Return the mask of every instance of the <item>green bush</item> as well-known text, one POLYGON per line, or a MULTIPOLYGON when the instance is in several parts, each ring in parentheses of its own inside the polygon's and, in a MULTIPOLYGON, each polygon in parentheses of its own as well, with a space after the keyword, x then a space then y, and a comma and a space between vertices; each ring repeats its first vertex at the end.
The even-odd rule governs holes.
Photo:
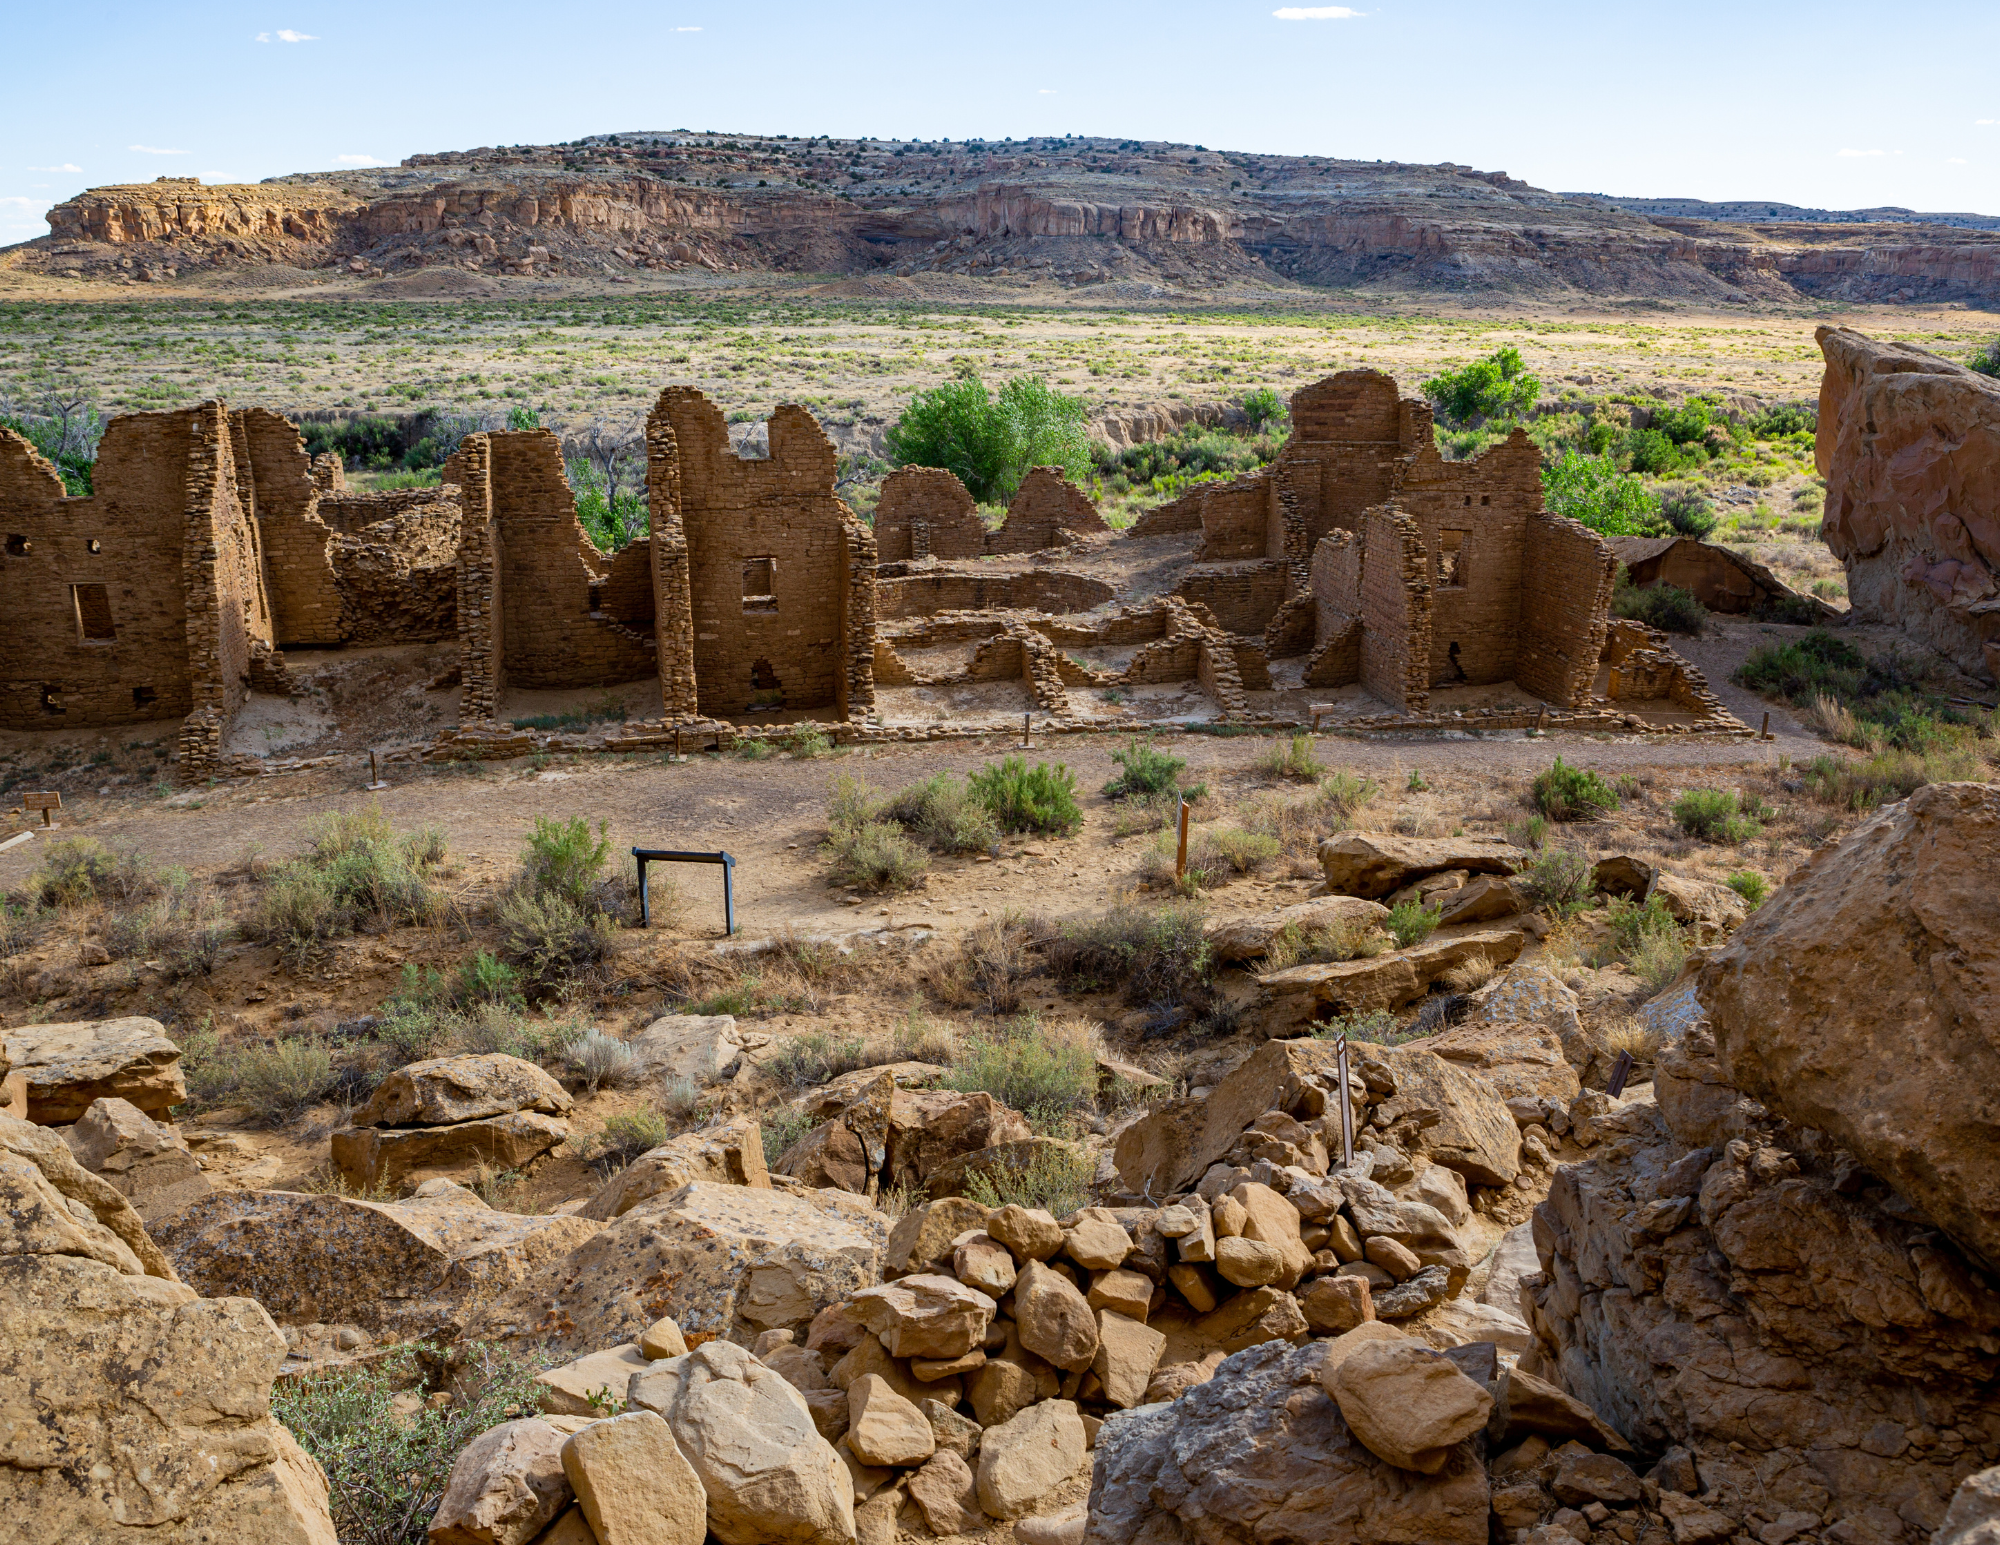
POLYGON ((991 815, 1003 832, 1037 832, 1061 836, 1070 834, 1082 826, 1083 817, 1076 801, 1076 777, 1062 764, 1037 763, 1030 768, 1022 757, 1010 756, 971 774, 970 790, 991 815))
POLYGON ((1072 1144, 1057 1146, 1039 1145, 1022 1160, 999 1162, 988 1171, 975 1172, 967 1176, 966 1195, 973 1201, 990 1209, 1013 1204, 1046 1211, 1060 1219, 1093 1203, 1096 1163, 1088 1150, 1072 1144))
POLYGON ((1244 395, 1240 401, 1241 408, 1253 429, 1260 433, 1275 425, 1289 414, 1287 405, 1275 390, 1269 387, 1260 387, 1244 395))
POLYGON ((1595 820, 1619 807, 1619 796, 1596 772, 1566 765, 1559 755, 1551 768, 1538 775, 1532 786, 1531 798, 1534 808, 1554 822, 1569 822, 1595 820))
POLYGON ((1673 534, 1705 541, 1719 522, 1707 498, 1693 488, 1682 486, 1663 491, 1660 497, 1660 513, 1673 534))
POLYGON ((329 1096, 337 1082, 329 1049, 318 1038, 302 1037, 244 1050, 225 1061, 221 1075, 226 1085, 225 1102, 243 1107, 253 1120, 269 1126, 282 1125, 329 1096))
POLYGON ((1434 933, 1439 924, 1439 911, 1430 907, 1418 898, 1407 898, 1392 905, 1384 925, 1395 939, 1398 948, 1406 948, 1423 942, 1434 933))
POLYGON ((790 1147, 820 1124, 807 1112, 796 1107, 782 1105, 761 1113, 759 1118, 760 1134, 767 1168, 774 1168, 790 1147))
POLYGON ((504 898, 498 910, 502 958, 520 973, 527 986, 540 996, 558 992, 583 973, 603 963, 611 955, 614 927, 607 917, 556 891, 538 895, 531 890, 519 890, 504 898))
POLYGON ((1539 849, 1524 868, 1520 877, 1531 898, 1539 907, 1558 917, 1572 917, 1587 904, 1594 890, 1594 865, 1579 849, 1561 845, 1548 845, 1539 849))
POLYGON ((929 866, 929 855, 906 835, 900 826, 891 821, 873 820, 831 829, 822 851, 832 883, 872 892, 899 892, 917 888, 929 866))
POLYGON ((1975 350, 1966 361, 1968 368, 1980 374, 2000 379, 2000 337, 1996 337, 1982 348, 1975 350))
POLYGON ((1694 788, 1684 791, 1675 801, 1671 811, 1681 829, 1690 836, 1706 841, 1736 843, 1756 837, 1763 828, 1755 815, 1744 810, 1738 794, 1733 791, 1709 788, 1694 788))
POLYGON ((1188 1001, 1205 1008, 1215 963, 1203 929, 1204 913, 1198 904, 1176 901, 1153 909, 1130 905, 1118 906, 1094 919, 1065 921, 1043 942, 1043 954, 1055 979, 1068 991, 1083 992, 1121 988, 1131 1003, 1174 1006, 1188 1001))
POLYGON ((451 1348, 398 1347, 377 1363, 323 1370, 312 1377, 278 1379, 271 1392, 271 1411, 325 1471, 335 1530, 342 1545, 424 1545, 456 1459, 475 1437, 502 1422, 538 1411, 536 1376, 545 1362, 476 1343, 451 1348), (399 1408, 398 1397, 416 1381, 422 1364, 448 1358, 453 1366, 452 1400, 434 1405, 426 1401, 410 1412, 399 1408))
POLYGON ((155 893, 159 884, 136 853, 116 854, 94 839, 86 837, 60 838, 49 847, 43 863, 30 882, 30 891, 42 906, 65 909, 91 904, 118 905, 155 893))
POLYGON ((772 1069, 780 1079, 798 1088, 818 1087, 845 1073, 873 1065, 866 1040, 858 1036, 839 1036, 825 1032, 814 1031, 801 1034, 785 1042, 772 1060, 772 1069))
POLYGON ((1709 616, 1708 611, 1690 591, 1663 583, 1638 588, 1631 584, 1625 570, 1621 568, 1611 604, 1612 615, 1640 621, 1663 631, 1697 637, 1703 632, 1709 616))
POLYGON ((1190 841, 1189 868, 1201 874, 1198 884, 1229 874, 1248 874, 1278 856, 1281 846, 1279 839, 1268 833, 1249 831, 1233 826, 1216 826, 1200 829, 1190 841))
POLYGON ((1518 349, 1507 347, 1455 371, 1446 371, 1422 383, 1420 389, 1433 404, 1441 420, 1457 426, 1516 418, 1532 409, 1540 393, 1540 380, 1527 370, 1518 349))
POLYGON ((273 871, 260 902, 258 929, 294 964, 315 957, 333 939, 350 935, 366 925, 433 924, 443 917, 447 901, 432 876, 445 855, 444 838, 434 827, 396 837, 378 808, 334 813, 313 823, 307 852, 273 871))
POLYGON ((1546 507, 1551 514, 1574 519, 1604 536, 1655 535, 1662 525, 1657 499, 1635 478, 1620 473, 1607 458, 1568 452, 1542 472, 1546 507))
POLYGON ((1161 750, 1150 740, 1133 739, 1126 747, 1112 751, 1111 756, 1121 769, 1120 773, 1103 787, 1103 793, 1110 798, 1150 797, 1173 790, 1186 765, 1186 761, 1161 750))
POLYGON ((1748 910, 1755 911, 1767 900, 1771 892, 1770 882, 1765 876, 1754 871, 1737 871, 1729 875, 1726 882, 1744 901, 1748 910))
POLYGON ((516 884, 537 898, 562 897, 581 909, 601 910, 597 889, 610 849, 607 823, 600 823, 594 837, 588 820, 580 816, 562 822, 536 816, 520 858, 520 872, 516 884))
POLYGON ((934 852, 951 854, 992 850, 999 842, 1000 830, 992 814, 964 779, 946 771, 907 787, 880 805, 879 818, 896 822, 934 852))
POLYGON ((642 1108, 608 1117, 600 1129, 595 1146, 595 1162, 607 1162, 621 1169, 643 1154, 667 1142, 671 1134, 665 1116, 657 1110, 642 1108))
POLYGON ((1295 732, 1287 738, 1274 738, 1268 749, 1258 757, 1254 765, 1257 770, 1269 776, 1315 782, 1325 770, 1316 757, 1313 736, 1308 732, 1295 732))
POLYGON ((1096 1065, 1091 1047, 1082 1035, 1061 1035, 1031 1015, 1004 1023, 992 1033, 968 1037, 955 1065, 942 1081, 942 1087, 967 1092, 985 1091, 1002 1103, 1026 1115, 1038 1129, 1064 1125, 1066 1118, 1093 1102, 1096 1086, 1096 1065))
POLYGON ((978 503, 1010 501, 1032 466, 1055 466, 1073 481, 1081 480, 1092 466, 1087 409, 1082 399, 1055 392, 1040 377, 1015 377, 994 397, 976 375, 968 374, 916 395, 885 437, 886 450, 900 465, 941 467, 955 473, 978 503))
MULTIPOLYGON (((1394 1046, 1413 1038, 1414 1032, 1404 1030, 1391 1012, 1381 1009, 1355 1011, 1313 1024, 1310 1034, 1315 1039, 1334 1040, 1343 1035, 1351 1042, 1361 1042, 1394 1046)), ((1333 1135, 1336 1143, 1340 1140, 1337 1124, 1333 1135)), ((1356 1114, 1358 1128, 1363 1114, 1357 1109, 1356 1114)), ((1338 1122, 1337 1103, 1332 1109, 1338 1122)))

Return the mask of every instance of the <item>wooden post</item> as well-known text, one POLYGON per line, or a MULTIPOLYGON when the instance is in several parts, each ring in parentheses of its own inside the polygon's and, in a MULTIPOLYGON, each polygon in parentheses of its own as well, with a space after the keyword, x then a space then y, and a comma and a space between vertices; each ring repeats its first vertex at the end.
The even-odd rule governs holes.
POLYGON ((1764 712, 1759 739, 1766 741, 1772 739, 1769 728, 1770 715, 1768 710, 1764 712))
POLYGON ((1614 1098, 1621 1096, 1633 1066, 1633 1060, 1629 1051, 1621 1051, 1606 1083, 1606 1093, 1614 1098))
POLYGON ((1176 864, 1176 882, 1183 881, 1186 875, 1189 819, 1189 805, 1184 795, 1179 802, 1178 823, 1178 842, 1176 864))
POLYGON ((1339 1084, 1338 1089, 1342 1131, 1343 1168, 1351 1168, 1353 1157, 1353 1116, 1349 1083, 1349 1056, 1346 1036, 1344 1032, 1338 1036, 1335 1049, 1339 1084))
POLYGON ((369 752, 370 762, 370 778, 367 788, 371 791, 379 791, 388 787, 385 781, 380 779, 376 752, 372 747, 369 752))
POLYGON ((1534 730, 1537 735, 1542 733, 1547 710, 1545 703, 1539 708, 1535 724, 1534 730))
POLYGON ((53 827, 52 812, 62 808, 60 791, 49 790, 45 791, 25 791, 19 797, 24 810, 40 809, 45 830, 53 827))
POLYGON ((1021 745, 1023 749, 1031 748, 1030 730, 1031 712, 1024 712, 1023 721, 1023 732, 1021 745))
POLYGON ((683 734, 682 727, 677 723, 674 730, 674 758, 677 762, 685 760, 683 744, 683 734))

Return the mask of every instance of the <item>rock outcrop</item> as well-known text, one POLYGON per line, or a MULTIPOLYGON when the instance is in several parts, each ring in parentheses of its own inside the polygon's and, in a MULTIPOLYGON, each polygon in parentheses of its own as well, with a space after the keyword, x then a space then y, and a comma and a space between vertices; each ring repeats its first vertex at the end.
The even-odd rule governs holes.
POLYGON ((156 1122, 126 1100, 113 1097, 95 1100, 77 1123, 63 1131, 65 1139, 82 1166, 103 1177, 130 1200, 143 1219, 158 1219, 213 1189, 185 1139, 169 1124, 156 1122))
POLYGON ((1992 904, 1993 876, 2000 871, 2000 790, 1990 784, 1930 784, 1872 817, 1833 848, 1820 850, 1703 970, 1699 990, 1713 1023, 1718 1064, 1726 1082, 1799 1126, 1820 1129, 1992 1269, 2000 1269, 2000 971, 2000 914, 1992 904))
POLYGON ((503 1170, 521 1168, 565 1139, 570 1129, 560 1116, 571 1108, 570 1096, 542 1068, 523 1059, 497 1053, 432 1059, 408 1065, 391 1073, 353 1117, 353 1126, 331 1136, 332 1161, 346 1183, 364 1191, 399 1183, 414 1172, 430 1169, 464 1169, 481 1162, 503 1170))
POLYGON ((1816 463, 1827 487, 1822 534, 1847 569, 1847 586, 1855 619, 1897 626, 1982 676, 2000 676, 2000 392, 2000 383, 1908 343, 1879 341, 1845 328, 1821 326, 1816 335, 1827 364, 1820 391, 1816 463))
POLYGON ((22 1545, 88 1541, 199 1545, 224 1539, 242 1545, 336 1545, 324 1474, 270 1412, 270 1389, 286 1354, 285 1340, 260 1305, 246 1297, 205 1298, 176 1278, 122 1195, 78 1166, 61 1140, 40 1128, 0 1115, 0 1408, 9 1414, 0 1442, 0 1515, 22 1545))
POLYGON ((163 1120, 169 1108, 186 1100, 178 1047, 165 1036, 163 1025, 149 1017, 135 1016, 116 1019, 28 1025, 4 1031, 4 1053, 14 1072, 28 1074, 29 1120, 48 1125, 76 1123, 98 1098, 121 1098, 148 1115, 163 1120))

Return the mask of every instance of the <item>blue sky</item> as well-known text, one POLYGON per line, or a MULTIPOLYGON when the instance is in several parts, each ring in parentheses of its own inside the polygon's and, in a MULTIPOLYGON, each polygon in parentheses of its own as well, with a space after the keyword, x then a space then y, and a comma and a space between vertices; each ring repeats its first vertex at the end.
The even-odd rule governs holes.
POLYGON ((989 138, 1067 132, 1176 140, 1236 150, 1471 164, 1558 190, 2000 211, 2000 4, 1880 3, 1474 4, 1451 0, 1357 0, 1354 6, 1275 9, 1270 0, 1135 4, 1017 0, 998 6, 656 0, 565 8, 492 0, 477 6, 358 0, 250 0, 250 4, 15 5, 0 78, 0 244, 44 233, 43 210, 83 187, 177 174, 240 181, 475 145, 564 140, 593 132, 682 127, 767 133, 989 138))

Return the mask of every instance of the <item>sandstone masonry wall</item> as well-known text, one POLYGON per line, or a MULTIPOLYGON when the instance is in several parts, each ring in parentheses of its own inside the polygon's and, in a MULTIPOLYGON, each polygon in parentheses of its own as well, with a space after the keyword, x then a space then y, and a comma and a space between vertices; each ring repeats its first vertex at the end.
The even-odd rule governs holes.
POLYGON ((281 415, 255 407, 230 415, 247 447, 256 518, 263 545, 265 582, 274 615, 274 641, 279 645, 335 645, 342 641, 341 624, 344 610, 332 557, 332 531, 323 519, 322 502, 298 429, 281 415))
POLYGON ((457 565, 456 621, 460 643, 461 687, 460 718, 466 723, 494 720, 506 679, 502 619, 504 581, 500 537, 492 517, 491 434, 482 433, 466 436, 446 465, 445 477, 461 489, 461 542, 457 565))
POLYGON ((877 603, 883 619, 901 619, 957 610, 1026 610, 1050 612, 1085 611, 1115 599, 1116 592, 1110 584, 1092 577, 1042 569, 1018 574, 940 571, 885 577, 877 580, 877 603))
POLYGON ((1540 512, 1528 521, 1524 568, 1533 579, 1522 590, 1520 641, 1513 679, 1525 690, 1563 708, 1578 706, 1589 700, 1603 648, 1617 562, 1602 539, 1578 522, 1540 512))
POLYGON ((987 551, 987 533, 970 493, 952 472, 938 468, 904 467, 884 478, 876 509, 874 528, 880 562, 927 558, 956 559, 977 558, 987 551))
POLYGON ((1108 534, 1111 529, 1085 494, 1069 482, 1056 467, 1032 467, 1009 505, 1005 522, 988 538, 987 551, 996 554, 1011 554, 1064 545, 1085 535, 1108 534))
POLYGON ((1287 596, 1288 576, 1282 562, 1271 558, 1262 562, 1225 564, 1189 570, 1174 593, 1207 606, 1223 629, 1233 634, 1260 636, 1287 596))
POLYGON ((1428 710, 1432 595, 1429 564, 1416 519, 1392 504, 1367 512, 1361 529, 1362 557, 1359 593, 1361 629, 1359 680, 1374 695, 1409 712, 1428 710))

